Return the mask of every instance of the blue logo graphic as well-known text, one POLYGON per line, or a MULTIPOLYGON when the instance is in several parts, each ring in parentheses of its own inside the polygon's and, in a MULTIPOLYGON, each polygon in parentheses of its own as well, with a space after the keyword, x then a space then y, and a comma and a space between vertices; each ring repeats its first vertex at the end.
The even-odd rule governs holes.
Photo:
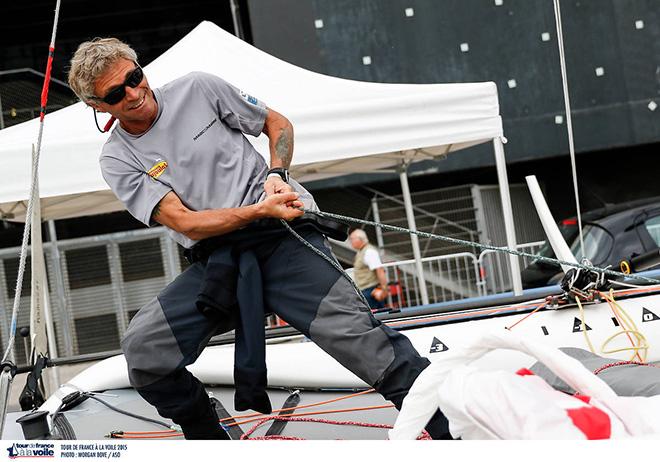
POLYGON ((240 96, 248 102, 254 105, 256 105, 258 104, 258 100, 254 97, 248 94, 241 90, 239 90, 239 92, 240 96))
POLYGON ((8 453, 9 451, 9 458, 12 459, 16 458, 18 456, 18 452, 16 446, 16 444, 15 444, 8 448, 7 449, 8 453))
POLYGON ((24 458, 54 458, 54 444, 50 443, 15 443, 10 447, 6 448, 8 452, 9 459, 24 458))

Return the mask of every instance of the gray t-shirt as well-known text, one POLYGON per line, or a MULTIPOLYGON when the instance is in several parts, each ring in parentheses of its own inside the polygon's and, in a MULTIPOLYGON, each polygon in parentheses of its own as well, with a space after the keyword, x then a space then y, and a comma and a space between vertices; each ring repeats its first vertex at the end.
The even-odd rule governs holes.
MULTIPOLYGON (((256 203, 261 196, 268 167, 262 156, 257 152, 242 133, 258 136, 262 131, 267 111, 266 106, 255 98, 237 89, 217 76, 200 72, 193 72, 153 91, 158 104, 158 114, 152 126, 140 135, 131 135, 117 125, 102 150, 100 163, 104 179, 133 216, 148 226, 152 225, 151 216, 154 207, 169 191, 173 191, 190 210, 200 210, 239 207, 256 203)), ((168 228, 171 237, 185 247, 191 247, 196 242, 168 228)))

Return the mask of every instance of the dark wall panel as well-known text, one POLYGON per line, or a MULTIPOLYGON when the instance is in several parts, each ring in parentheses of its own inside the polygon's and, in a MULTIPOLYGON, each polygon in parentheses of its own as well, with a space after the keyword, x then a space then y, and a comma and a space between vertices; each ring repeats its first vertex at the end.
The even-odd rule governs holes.
MULTIPOLYGON (((56 48, 53 66, 53 77, 66 81, 69 60, 81 42, 96 37, 114 36, 130 43, 136 50, 143 64, 147 64, 164 52, 203 20, 209 20, 232 32, 233 26, 228 0, 114 0, 110 2, 91 2, 83 0, 66 0, 61 2, 60 16, 56 40, 56 48)), ((45 70, 49 43, 52 31, 55 0, 32 0, 28 1, 3 1, 0 10, 0 70, 28 67, 41 72, 45 70)))
POLYGON ((261 44, 260 48, 268 53, 276 56, 281 59, 294 64, 304 63, 306 69, 321 72, 321 51, 318 45, 314 31, 314 13, 311 2, 298 0, 248 0, 253 41, 261 44))
MULTIPOLYGON (((568 146, 553 4, 552 0, 504 0, 500 7, 490 0, 252 0, 249 4, 255 45, 295 64, 334 76, 365 81, 423 83, 462 82, 491 80, 497 83, 508 144, 507 157, 514 162, 568 153, 568 146), (291 38, 279 37, 283 30, 291 31, 291 38), (313 27, 316 19, 323 20, 323 28, 313 27), (460 48, 464 42, 470 47, 467 53, 460 48), (405 14, 407 7, 414 10, 412 17, 405 14), (291 50, 293 40, 300 45, 297 50, 291 50), (370 56, 371 64, 362 63, 365 56, 370 56), (558 115, 564 118, 559 124, 555 120, 558 115), (546 32, 549 40, 541 39, 546 32)), ((648 106, 653 101, 660 106, 660 0, 562 0, 561 5, 576 149, 583 152, 660 142, 660 107, 653 110, 648 106), (641 29, 634 24, 640 19, 644 24, 641 29), (602 68, 602 75, 597 75, 596 68, 602 68)), ((481 147, 474 152, 439 164, 439 169, 461 169, 493 164, 493 159, 481 147)))

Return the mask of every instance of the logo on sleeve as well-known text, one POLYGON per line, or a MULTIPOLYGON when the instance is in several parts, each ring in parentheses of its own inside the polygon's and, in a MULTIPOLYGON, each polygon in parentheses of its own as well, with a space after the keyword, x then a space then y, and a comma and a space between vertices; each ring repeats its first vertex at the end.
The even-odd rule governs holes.
POLYGON ((147 172, 149 176, 150 176, 155 179, 162 175, 163 172, 167 169, 168 165, 169 164, 165 161, 161 161, 157 163, 147 172))
POLYGON ((258 100, 254 97, 248 94, 241 90, 240 91, 240 96, 251 104, 256 105, 258 104, 258 100))

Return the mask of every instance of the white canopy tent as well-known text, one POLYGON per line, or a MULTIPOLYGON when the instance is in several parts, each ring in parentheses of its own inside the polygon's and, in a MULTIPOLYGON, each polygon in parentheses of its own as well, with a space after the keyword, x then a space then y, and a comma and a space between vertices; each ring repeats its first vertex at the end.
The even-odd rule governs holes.
MULTIPOLYGON (((258 98, 290 119, 295 127, 295 149, 292 175, 302 182, 342 174, 396 168, 401 173, 402 187, 408 210, 410 227, 415 229, 405 171, 409 163, 442 155, 484 142, 492 142, 494 146, 504 213, 508 247, 515 248, 515 236, 502 142, 503 134, 496 87, 493 82, 450 84, 387 84, 362 82, 336 78, 308 71, 275 58, 244 42, 209 22, 204 22, 144 69, 151 84, 154 88, 192 71, 199 70, 215 74, 258 98)), ((104 213, 123 209, 102 178, 98 164, 98 156, 108 135, 99 133, 94 126, 91 109, 79 103, 50 114, 46 118, 40 164, 41 213, 44 220, 104 213)), ((38 131, 38 119, 0 131, 0 219, 23 220, 29 194, 31 148, 38 131)), ((521 290, 518 262, 512 255, 510 259, 515 291, 521 290)), ((268 153, 267 138, 263 135, 251 141, 263 155, 268 153)), ((413 246, 418 264, 418 275, 422 277, 419 247, 413 234, 413 246)))

